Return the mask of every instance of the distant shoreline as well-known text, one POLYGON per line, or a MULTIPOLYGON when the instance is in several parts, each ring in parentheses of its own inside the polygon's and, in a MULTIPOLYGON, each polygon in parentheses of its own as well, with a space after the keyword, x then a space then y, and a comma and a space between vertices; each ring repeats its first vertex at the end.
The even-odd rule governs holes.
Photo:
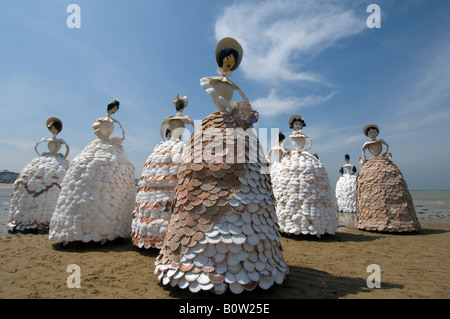
POLYGON ((14 184, 12 183, 0 183, 0 187, 11 187, 12 188, 14 184))

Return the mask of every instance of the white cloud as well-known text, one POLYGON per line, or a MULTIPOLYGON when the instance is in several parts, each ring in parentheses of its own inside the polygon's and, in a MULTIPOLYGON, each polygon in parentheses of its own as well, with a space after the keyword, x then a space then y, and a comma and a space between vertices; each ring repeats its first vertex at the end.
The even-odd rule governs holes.
POLYGON ((276 90, 272 89, 270 93, 267 97, 258 99, 251 101, 252 107, 256 110, 262 115, 266 116, 270 116, 282 114, 287 114, 291 112, 296 112, 301 108, 313 106, 321 104, 331 99, 331 98, 338 92, 334 91, 325 96, 310 95, 302 97, 282 97, 278 96, 276 90))
POLYGON ((363 13, 358 15, 348 6, 345 9, 341 2, 331 1, 314 1, 282 0, 270 1, 237 3, 226 8, 223 15, 216 21, 215 32, 217 40, 227 36, 235 37, 241 44, 244 50, 244 58, 242 64, 243 71, 249 78, 258 80, 275 82, 281 80, 303 80, 312 82, 327 83, 321 75, 304 69, 302 64, 342 39, 356 34, 366 27, 363 13))

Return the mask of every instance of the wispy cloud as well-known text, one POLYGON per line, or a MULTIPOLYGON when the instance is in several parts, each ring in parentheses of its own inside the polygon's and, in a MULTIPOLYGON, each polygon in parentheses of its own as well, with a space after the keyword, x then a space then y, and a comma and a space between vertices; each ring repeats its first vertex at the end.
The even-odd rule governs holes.
POLYGON ((257 110, 260 114, 266 116, 270 116, 282 114, 287 114, 291 112, 297 111, 301 108, 319 105, 331 99, 331 98, 338 92, 334 91, 327 95, 323 96, 310 95, 302 97, 280 97, 274 88, 267 97, 257 99, 251 102, 253 108, 257 110))
POLYGON ((330 1, 313 1, 281 0, 271 1, 237 3, 226 8, 223 15, 216 21, 215 32, 217 40, 226 36, 233 36, 243 45, 245 58, 242 64, 242 68, 247 77, 257 80, 275 82, 282 80, 294 81, 301 80, 313 82, 326 83, 326 80, 321 75, 309 70, 299 61, 306 62, 324 50, 336 44, 339 40, 356 34, 365 28, 364 17, 355 13, 347 4, 346 8, 342 2, 330 1))
POLYGON ((396 93, 391 102, 395 106, 395 112, 392 112, 388 120, 388 124, 393 127, 393 134, 400 136, 407 136, 413 122, 416 129, 420 128, 422 133, 427 133, 430 137, 436 135, 439 130, 445 130, 449 131, 448 124, 448 120, 450 116, 450 66, 447 59, 450 55, 450 44, 442 45, 442 41, 436 41, 438 42, 433 49, 419 50, 416 52, 418 61, 413 72, 408 75, 405 79, 404 87, 396 93))

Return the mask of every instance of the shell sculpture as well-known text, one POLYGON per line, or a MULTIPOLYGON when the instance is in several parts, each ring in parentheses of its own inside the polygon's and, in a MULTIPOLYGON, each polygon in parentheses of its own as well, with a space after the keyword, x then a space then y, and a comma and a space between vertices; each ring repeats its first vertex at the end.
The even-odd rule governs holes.
POLYGON ((346 163, 341 167, 340 172, 341 175, 336 184, 335 193, 339 212, 348 213, 356 213, 356 167, 348 163, 350 158, 347 153, 345 156, 346 163))
POLYGON ((61 186, 61 191, 50 225, 49 238, 63 244, 76 241, 89 242, 105 242, 119 237, 130 238, 131 216, 135 198, 134 166, 129 160, 121 144, 124 139, 124 132, 121 124, 110 116, 118 110, 119 102, 116 98, 108 106, 108 112, 106 117, 97 119, 93 125, 94 132, 99 138, 91 142, 71 162, 61 186), (114 123, 118 123, 122 129, 122 138, 110 136, 114 129, 114 123))
POLYGON ((266 159, 269 163, 269 167, 270 173, 272 179, 279 174, 278 173, 278 172, 280 168, 280 164, 282 159, 284 155, 287 151, 284 147, 285 135, 281 132, 279 132, 278 139, 278 145, 275 146, 270 148, 266 157, 266 159))
POLYGON ((296 150, 287 152, 281 162, 277 172, 272 179, 274 193, 277 203, 276 210, 280 232, 297 235, 315 235, 320 238, 324 233, 334 234, 338 226, 337 210, 336 203, 333 197, 326 169, 316 156, 310 154, 307 150, 312 147, 312 143, 311 139, 302 133, 300 129, 305 126, 303 118, 299 115, 293 115, 289 120, 290 127, 295 129, 290 137, 296 150), (309 142, 309 147, 303 149, 307 139, 309 142))
POLYGON ((158 143, 144 165, 141 176, 138 183, 139 188, 137 192, 132 224, 132 243, 140 248, 156 248, 160 249, 164 240, 171 215, 171 207, 177 181, 177 175, 186 142, 180 139, 182 131, 178 128, 184 128, 184 123, 193 125, 193 121, 187 116, 182 116, 182 110, 187 106, 188 102, 186 97, 181 98, 179 94, 172 102, 176 105, 178 113, 176 117, 169 116, 162 122, 160 131, 162 133, 167 124, 169 127, 166 131, 166 138, 170 135, 172 139, 166 140, 161 133, 163 141, 158 143))
POLYGON ((36 144, 35 149, 38 156, 23 168, 15 182, 10 202, 8 230, 13 231, 22 231, 33 230, 48 231, 51 217, 56 205, 61 188, 61 184, 68 168, 69 163, 66 159, 70 149, 64 140, 55 137, 62 129, 62 123, 58 118, 52 117, 47 120, 46 126, 54 136, 51 138, 44 138, 36 144), (49 151, 41 155, 37 150, 37 145, 46 141, 49 151), (66 147, 66 152, 64 157, 59 151, 63 143, 66 147))
MULTIPOLYGON (((221 100, 224 107, 231 109, 212 113, 203 120, 184 149, 183 157, 178 173, 178 183, 176 187, 172 207, 173 211, 163 246, 155 263, 155 273, 162 284, 189 290, 194 293, 201 291, 210 291, 216 294, 223 294, 228 290, 236 294, 246 291, 251 291, 257 287, 267 289, 276 283, 281 284, 289 270, 283 258, 279 234, 277 228, 275 206, 267 163, 259 150, 259 142, 256 136, 251 130, 247 130, 257 119, 257 113, 253 111, 247 100, 229 105, 221 100)), ((214 102, 218 102, 212 78, 203 78, 201 84, 213 98, 214 102)), ((232 83, 223 75, 219 80, 222 84, 232 83)), ((235 45, 237 41, 227 37, 227 45, 235 45)))
POLYGON ((363 156, 361 160, 363 164, 357 176, 356 201, 356 212, 357 216, 356 227, 361 230, 385 232, 416 232, 421 230, 421 226, 416 215, 415 209, 411 195, 402 174, 397 166, 392 162, 390 153, 388 153, 389 146, 383 139, 377 140, 375 138, 379 132, 378 126, 374 124, 369 124, 364 129, 364 134, 373 139, 363 145, 363 156), (374 157, 367 160, 364 153, 367 148, 374 157), (383 144, 387 146, 386 152, 380 156, 383 144))

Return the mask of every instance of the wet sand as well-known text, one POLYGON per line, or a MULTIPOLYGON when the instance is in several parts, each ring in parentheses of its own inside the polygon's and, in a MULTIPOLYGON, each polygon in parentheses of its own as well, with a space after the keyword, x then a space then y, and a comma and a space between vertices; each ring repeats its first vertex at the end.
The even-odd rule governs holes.
MULTIPOLYGON (((14 233, 3 233, 0 237, 0 299, 33 299, 37 298, 74 299, 200 299, 288 299, 312 298, 327 299, 430 299, 446 299, 450 297, 450 219, 448 210, 434 214, 425 213, 436 209, 419 202, 416 207, 423 230, 416 234, 394 234, 359 231, 349 224, 339 228, 335 235, 327 235, 320 239, 314 236, 292 236, 282 235, 282 247, 285 260, 289 266, 289 273, 284 283, 265 290, 259 289, 234 296, 230 291, 220 297, 206 292, 195 294, 177 288, 162 286, 153 273, 155 260, 158 254, 158 249, 143 250, 133 246, 130 239, 119 239, 102 245, 98 243, 70 243, 65 249, 47 239, 48 234, 14 233), (380 266, 380 288, 369 288, 366 281, 372 273, 366 270, 371 263, 380 266), (73 263, 80 267, 80 288, 69 288, 67 282, 70 274, 67 269, 73 263)), ((346 216, 343 220, 347 223, 352 217, 346 216)))

